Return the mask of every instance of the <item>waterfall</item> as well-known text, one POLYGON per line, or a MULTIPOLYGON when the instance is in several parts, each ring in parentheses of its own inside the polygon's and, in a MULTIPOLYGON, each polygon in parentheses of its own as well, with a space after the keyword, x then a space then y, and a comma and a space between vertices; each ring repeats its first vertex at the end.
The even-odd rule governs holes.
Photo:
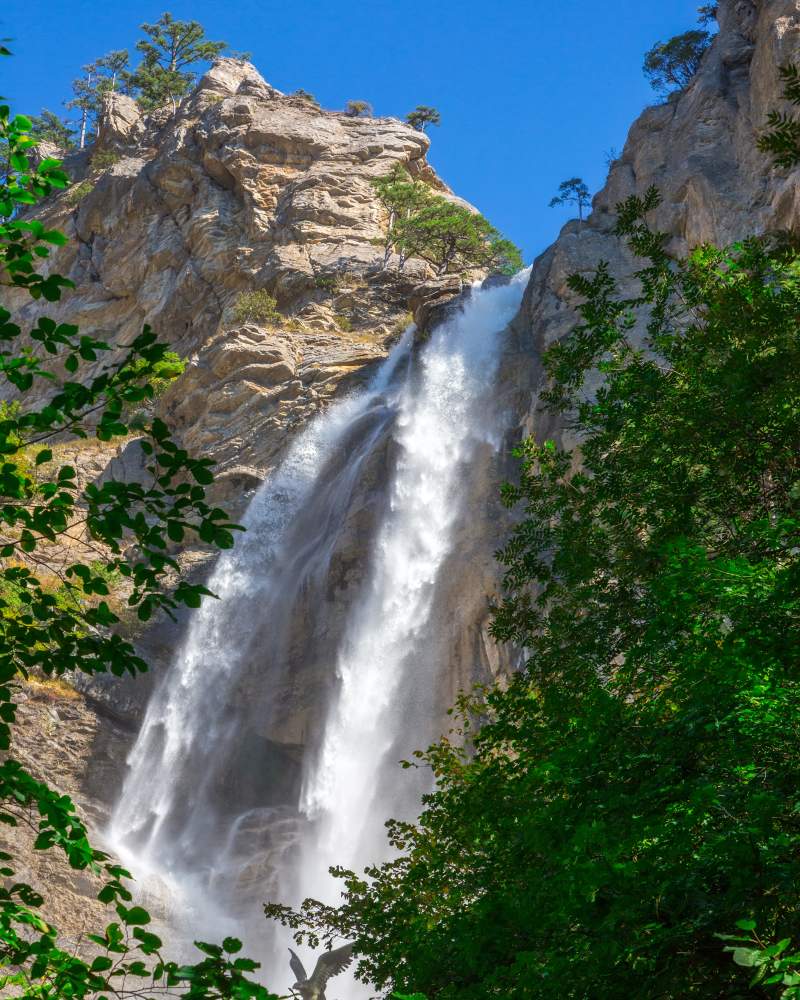
MULTIPOLYGON (((306 895, 336 902, 339 887, 326 871, 333 863, 355 868, 387 856, 383 824, 388 815, 412 815, 421 788, 398 770, 396 762, 436 735, 441 666, 431 637, 438 627, 433 612, 437 581, 451 552, 458 521, 469 514, 461 486, 463 471, 485 444, 496 445, 501 428, 493 405, 502 331, 518 309, 526 278, 524 273, 505 286, 473 290, 461 309, 439 326, 419 349, 413 349, 413 331, 409 329, 364 389, 332 405, 301 433, 282 464, 254 496, 243 522, 247 531, 219 561, 208 586, 220 599, 207 601, 193 616, 175 663, 150 701, 110 830, 110 841, 136 871, 154 871, 173 885, 197 892, 206 928, 231 932, 242 912, 241 895, 298 902, 306 895), (360 579, 333 600, 330 578, 343 538, 354 532, 362 543, 360 579), (283 709, 299 700, 308 706, 309 730, 275 741, 263 734, 284 733, 283 709), (310 693, 287 669, 289 663, 313 679, 318 690, 310 693), (378 469, 380 483, 363 502, 364 481, 378 469), (303 745, 302 756, 284 747, 303 745)), ((337 982, 337 995, 360 996, 358 984, 337 982)), ((283 987, 283 967, 265 974, 275 989, 283 987)))

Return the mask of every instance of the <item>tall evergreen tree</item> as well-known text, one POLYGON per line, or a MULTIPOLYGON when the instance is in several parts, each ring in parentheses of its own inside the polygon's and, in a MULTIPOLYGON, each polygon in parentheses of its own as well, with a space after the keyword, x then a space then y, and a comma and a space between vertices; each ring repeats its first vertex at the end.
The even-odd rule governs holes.
POLYGON ((403 269, 409 250, 406 222, 432 200, 433 193, 428 185, 411 178, 407 171, 400 163, 396 163, 389 173, 373 180, 373 186, 380 201, 388 213, 388 223, 385 237, 380 241, 384 248, 383 267, 387 266, 393 252, 397 251, 400 255, 399 268, 403 269))
POLYGON ((127 71, 129 56, 127 50, 115 50, 83 67, 83 75, 75 80, 72 85, 74 97, 65 103, 66 108, 77 109, 80 113, 79 136, 79 146, 83 150, 90 134, 96 133, 102 112, 105 95, 120 91, 127 91, 130 74, 127 71))
POLYGON ((103 57, 97 60, 96 65, 100 75, 99 86, 104 93, 113 93, 117 91, 125 92, 128 88, 128 80, 129 54, 127 50, 113 50, 103 57))
POLYGON ((68 109, 75 109, 80 113, 79 124, 79 149, 85 148, 90 124, 96 120, 100 106, 100 101, 97 89, 97 83, 99 75, 97 63, 89 63, 82 68, 82 76, 75 79, 72 84, 73 97, 64 103, 68 109))
POLYGON ((574 177, 562 182, 559 187, 559 193, 550 201, 549 206, 554 207, 573 204, 577 207, 580 224, 584 218, 584 212, 591 202, 591 196, 588 187, 580 177, 574 177))
POLYGON ((75 144, 74 129, 72 125, 44 107, 39 116, 30 116, 31 125, 30 135, 39 141, 49 141, 62 150, 69 150, 74 148, 75 144))
POLYGON ((440 126, 441 116, 437 109, 433 107, 424 105, 419 105, 406 116, 406 122, 418 131, 425 132, 428 125, 440 126))
POLYGON ((389 212, 388 228, 384 240, 384 267, 389 263, 392 252, 399 253, 399 267, 401 271, 409 257, 416 257, 426 261, 434 267, 438 274, 459 273, 475 269, 486 269, 514 273, 522 267, 522 258, 518 249, 511 241, 507 240, 481 215, 434 193, 428 185, 412 179, 401 164, 396 164, 391 172, 373 181, 378 197, 389 212))
POLYGON ((136 46, 142 57, 142 61, 130 78, 130 83, 138 92, 140 102, 145 109, 154 109, 171 103, 174 112, 179 100, 189 91, 195 80, 196 74, 191 68, 199 63, 211 61, 227 49, 227 43, 222 41, 212 41, 206 38, 203 26, 197 21, 177 21, 170 12, 164 12, 156 23, 145 23, 140 26, 147 37, 139 41, 136 46))

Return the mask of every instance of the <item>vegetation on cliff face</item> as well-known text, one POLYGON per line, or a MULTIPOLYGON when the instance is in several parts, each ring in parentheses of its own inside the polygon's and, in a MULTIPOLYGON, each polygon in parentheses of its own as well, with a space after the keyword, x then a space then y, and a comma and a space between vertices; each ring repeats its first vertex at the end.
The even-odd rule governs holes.
MULTIPOLYGON (((141 57, 134 68, 131 64, 131 55, 127 49, 113 50, 82 67, 72 84, 72 96, 63 103, 66 108, 76 113, 77 120, 62 117, 45 108, 32 121, 32 135, 52 142, 65 152, 77 146, 82 149, 96 137, 105 104, 117 92, 133 98, 144 113, 168 108, 175 112, 180 101, 189 94, 197 79, 197 67, 215 60, 230 50, 227 42, 208 40, 202 24, 196 20, 182 21, 167 11, 161 14, 156 22, 139 25, 144 36, 134 46, 141 57)), ((432 106, 418 105, 404 120, 416 130, 424 132, 428 125, 440 125, 440 113, 432 106)), ((343 111, 348 117, 373 117, 373 107, 367 100, 348 100, 343 111)), ((310 106, 320 109, 319 101, 301 88, 292 95, 307 100, 310 106)), ((236 59, 249 59, 250 53, 228 53, 236 59)))
POLYGON ((711 44, 712 34, 705 28, 713 23, 718 15, 718 4, 707 4, 698 7, 698 19, 702 27, 698 29, 693 29, 671 38, 665 42, 658 41, 645 55, 643 70, 653 89, 666 96, 683 90, 697 74, 703 56, 711 44))
POLYGON ((68 150, 77 145, 82 149, 91 141, 98 128, 105 101, 118 92, 134 97, 145 112, 168 106, 175 110, 178 101, 188 93, 196 79, 195 68, 202 63, 212 61, 227 49, 227 43, 207 39, 202 25, 198 21, 177 21, 170 12, 164 12, 156 22, 140 25, 145 37, 135 44, 141 58, 135 69, 130 66, 130 54, 127 49, 114 50, 82 67, 80 74, 72 83, 72 97, 64 102, 67 109, 77 112, 77 122, 63 119, 47 109, 43 109, 41 115, 33 119, 32 136, 52 142, 61 149, 68 150))
POLYGON ((646 224, 659 199, 656 190, 618 205, 617 232, 643 260, 640 295, 622 298, 606 264, 569 280, 583 320, 544 360, 550 383, 544 406, 569 422, 581 441, 580 458, 551 441, 522 444, 520 481, 506 488, 506 503, 521 508, 522 520, 500 555, 506 570, 506 598, 494 613, 494 635, 529 651, 528 667, 509 685, 461 701, 455 738, 445 739, 417 757, 438 779, 418 822, 388 824, 396 858, 361 875, 342 871, 346 899, 338 909, 308 900, 299 914, 267 906, 302 936, 355 938, 362 974, 382 986, 441 1000, 588 997, 674 998, 797 995, 799 959, 789 945, 800 938, 798 790, 800 779, 800 394, 800 255, 793 237, 752 238, 729 247, 700 246, 683 260, 667 254, 668 238, 646 224), (644 348, 632 336, 638 320, 648 327, 644 348), (587 389, 599 369, 604 383, 587 394, 587 389))
POLYGON ((583 223, 584 213, 591 203, 591 195, 588 187, 581 177, 573 177, 562 182, 559 186, 559 193, 550 200, 549 208, 567 205, 573 205, 577 208, 579 216, 579 222, 583 223))
POLYGON ((474 269, 486 269, 512 274, 520 270, 523 265, 520 251, 480 214, 434 193, 428 185, 412 178, 401 164, 396 164, 392 171, 376 179, 372 184, 388 215, 386 234, 382 243, 384 250, 384 266, 388 266, 393 253, 398 255, 398 266, 401 271, 410 257, 426 260, 440 275, 465 272, 474 269))
MULTIPOLYGON (((796 165, 800 160, 800 121, 795 114, 777 111, 772 111, 768 118, 768 130, 760 137, 758 145, 762 151, 772 156, 777 168, 787 168, 796 165)), ((784 84, 784 97, 795 108, 800 106, 800 69, 794 64, 780 67, 780 77, 784 84)))
POLYGON ((673 38, 664 43, 658 42, 646 53, 643 69, 654 89, 665 95, 684 89, 697 73, 702 57, 710 43, 710 35, 706 30, 695 29, 673 38))
POLYGON ((202 24, 196 21, 183 22, 174 18, 169 12, 164 12, 157 22, 140 25, 146 37, 137 43, 136 49, 141 53, 142 59, 137 69, 126 77, 126 83, 145 109, 159 108, 168 104, 175 108, 177 101, 188 93, 196 78, 192 68, 196 64, 212 61, 227 48, 227 42, 207 40, 202 24))
MULTIPOLYGON (((99 899, 115 909, 109 924, 88 937, 92 953, 87 957, 59 944, 58 931, 41 915, 47 901, 38 888, 15 880, 15 856, 4 851, 0 895, 0 989, 18 997, 61 998, 174 996, 270 1000, 268 990, 247 978, 258 964, 238 956, 242 944, 229 938, 220 945, 197 944, 204 958, 185 968, 162 958, 160 939, 148 930, 149 913, 131 903, 127 872, 92 845, 70 799, 34 777, 13 757, 11 734, 16 722, 17 692, 31 676, 59 679, 76 671, 136 675, 147 668, 132 646, 113 631, 118 618, 108 598, 112 576, 126 580, 129 606, 145 621, 157 608, 169 612, 181 605, 197 608, 207 589, 184 582, 169 590, 166 578, 178 566, 168 554, 168 544, 192 533, 220 548, 231 546, 233 526, 224 511, 207 506, 204 488, 212 482, 209 460, 195 460, 176 445, 159 419, 144 422, 140 443, 150 462, 150 484, 108 481, 79 488, 75 469, 54 459, 57 442, 67 437, 92 437, 104 442, 128 435, 124 412, 153 398, 161 380, 174 376, 183 366, 146 327, 121 359, 100 365, 110 346, 40 313, 25 334, 6 308, 0 308, 0 377, 18 400, 0 411, 0 745, 0 823, 30 825, 36 832, 35 849, 62 852, 75 871, 90 870, 104 879, 99 899), (79 539, 95 553, 95 559, 63 565, 58 543, 79 539), (25 405, 32 387, 52 384, 52 394, 44 406, 25 405)), ((57 160, 45 158, 35 166, 30 121, 0 104, 0 140, 7 156, 0 184, 0 283, 40 301, 56 303, 72 282, 39 266, 66 238, 28 215, 29 206, 69 183, 57 160)))
MULTIPOLYGON (((577 330, 547 354, 548 409, 571 421, 582 442, 580 458, 552 442, 522 444, 520 482, 506 489, 506 502, 522 510, 521 524, 502 552, 508 595, 495 614, 494 634, 531 652, 527 667, 511 685, 461 700, 457 734, 416 757, 438 777, 419 822, 389 824, 397 858, 362 875, 342 871, 348 894, 339 909, 309 901, 300 914, 266 907, 306 937, 355 937, 365 975, 407 999, 476 1000, 487 997, 741 997, 751 987, 761 995, 799 996, 797 881, 800 874, 798 619, 800 612, 800 346, 800 257, 792 238, 749 239, 726 249, 703 245, 684 260, 669 257, 666 237, 647 226, 657 193, 619 205, 617 232, 643 260, 640 296, 624 299, 606 266, 570 279, 583 318, 577 330), (648 324, 646 350, 630 337, 637 319, 648 324), (586 398, 598 369, 604 385, 586 398)), ((160 422, 149 421, 143 438, 153 460, 153 488, 115 483, 80 491, 47 442, 67 432, 110 440, 129 433, 125 413, 150 399, 182 366, 146 330, 126 359, 79 383, 108 346, 41 317, 30 332, 34 353, 18 350, 22 331, 0 312, 0 373, 24 398, 36 380, 50 379, 55 393, 44 408, 4 407, 0 414, 2 546, 0 550, 0 738, 14 725, 14 684, 33 670, 55 678, 74 669, 137 672, 145 667, 112 630, 117 615, 107 598, 110 572, 129 581, 132 606, 146 619, 155 608, 198 604, 202 588, 164 589, 167 543, 194 531, 213 544, 228 546, 232 525, 204 503, 210 470, 177 448, 160 422), (77 529, 103 548, 100 562, 76 563, 55 578, 48 547, 77 529)), ((206 957, 191 968, 162 962, 146 911, 131 905, 122 870, 91 846, 73 807, 8 758, 0 767, 0 822, 34 821, 40 850, 62 849, 76 869, 93 867, 108 879, 102 895, 118 918, 90 940, 102 953, 89 962, 66 951, 39 913, 42 900, 33 887, 13 884, 13 858, 7 857, 0 903, 0 983, 24 997, 146 996, 166 990, 190 997, 269 997, 247 978, 256 964, 237 957, 239 942, 200 946, 206 957)), ((516 260, 487 221, 438 196, 400 169, 375 183, 389 214, 385 260, 415 253, 445 273, 516 260)), ((34 266, 62 236, 15 214, 66 182, 55 160, 31 167, 28 121, 1 112, 0 127, 12 158, 0 194, 0 260, 7 283, 54 302, 70 283, 34 266)), ((785 166, 798 161, 795 119, 782 115, 761 144, 785 166)))
POLYGON ((419 131, 425 132, 428 125, 439 126, 441 122, 441 118, 440 114, 436 108, 425 105, 418 105, 415 109, 408 113, 405 120, 415 129, 419 131))

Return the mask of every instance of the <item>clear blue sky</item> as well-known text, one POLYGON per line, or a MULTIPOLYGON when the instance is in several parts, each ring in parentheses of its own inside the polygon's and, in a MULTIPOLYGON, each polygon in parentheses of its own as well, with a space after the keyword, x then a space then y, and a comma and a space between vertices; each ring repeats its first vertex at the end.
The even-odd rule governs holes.
POLYGON ((18 111, 37 113, 44 105, 58 112, 81 65, 113 49, 135 46, 141 21, 153 21, 167 8, 178 18, 201 20, 212 39, 224 39, 235 49, 249 52, 263 76, 281 90, 305 89, 315 94, 325 108, 339 108, 350 98, 369 99, 378 114, 402 116, 418 103, 432 104, 441 110, 443 126, 432 130, 431 162, 456 192, 476 205, 532 258, 550 243, 570 213, 547 206, 562 179, 578 174, 595 190, 606 177, 605 152, 623 146, 629 124, 655 96, 640 72, 643 54, 655 41, 694 27, 699 0, 500 0, 284 0, 43 0, 18 24, 0 18, 0 35, 13 37, 15 58, 0 63, 0 91, 18 111))

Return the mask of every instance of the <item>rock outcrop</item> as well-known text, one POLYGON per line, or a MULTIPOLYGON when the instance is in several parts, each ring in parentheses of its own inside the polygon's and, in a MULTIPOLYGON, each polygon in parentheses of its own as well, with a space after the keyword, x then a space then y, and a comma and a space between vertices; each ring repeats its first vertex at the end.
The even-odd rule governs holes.
POLYGON ((671 235, 670 250, 679 255, 705 241, 724 245, 751 234, 796 227, 800 216, 800 171, 773 171, 768 157, 757 150, 756 142, 764 127, 768 112, 783 106, 779 66, 796 59, 800 42, 800 8, 794 0, 720 0, 719 33, 704 58, 699 72, 685 91, 645 111, 631 129, 621 156, 612 164, 606 185, 594 198, 592 215, 582 226, 576 221, 566 225, 557 241, 535 263, 521 313, 514 325, 519 349, 529 362, 523 379, 530 406, 519 405, 525 431, 545 435, 557 429, 537 413, 535 402, 542 377, 536 360, 548 345, 568 334, 575 322, 574 299, 566 284, 570 273, 593 271, 601 260, 608 261, 623 290, 630 289, 630 276, 637 263, 613 232, 615 206, 627 197, 657 186, 663 200, 651 217, 652 226, 671 235))
MULTIPOLYGON (((360 118, 322 110, 306 98, 284 95, 266 83, 250 63, 223 58, 208 72, 174 117, 165 112, 143 117, 133 99, 119 93, 108 97, 96 146, 66 160, 75 188, 52 199, 45 214, 71 238, 53 263, 77 285, 53 313, 123 347, 148 323, 189 363, 186 374, 161 403, 161 411, 194 452, 212 456, 222 472, 219 498, 238 508, 238 487, 261 479, 274 466, 290 431, 382 357, 410 320, 410 297, 416 285, 432 276, 426 264, 412 259, 403 271, 382 268, 381 240, 386 220, 370 182, 399 162, 457 201, 426 163, 427 137, 393 118, 360 118), (267 291, 278 311, 255 322, 237 320, 237 301, 255 291, 267 291)), ((19 298, 22 311, 32 316, 38 307, 19 298)))

